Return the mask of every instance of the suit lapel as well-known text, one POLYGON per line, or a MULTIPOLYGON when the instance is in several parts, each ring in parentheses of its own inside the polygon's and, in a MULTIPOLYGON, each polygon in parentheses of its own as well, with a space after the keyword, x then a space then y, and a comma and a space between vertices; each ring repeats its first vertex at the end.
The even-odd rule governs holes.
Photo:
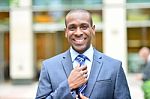
POLYGON ((66 74, 67 77, 67 79, 70 73, 73 68, 72 61, 71 60, 70 51, 68 50, 64 53, 62 62, 63 68, 66 74))
POLYGON ((97 78, 102 66, 102 57, 100 53, 97 52, 99 51, 94 50, 93 61, 90 74, 88 81, 86 91, 85 89, 85 93, 89 98, 91 94, 97 79, 97 78))

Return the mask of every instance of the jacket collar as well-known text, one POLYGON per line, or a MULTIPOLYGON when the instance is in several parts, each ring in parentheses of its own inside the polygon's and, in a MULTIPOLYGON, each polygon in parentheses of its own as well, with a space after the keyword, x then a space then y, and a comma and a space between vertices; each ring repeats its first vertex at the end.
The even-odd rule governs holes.
MULTIPOLYGON (((103 54, 98 51, 94 48, 93 61, 92 65, 91 70, 87 84, 87 87, 85 91, 85 95, 88 97, 90 97, 91 94, 95 84, 98 76, 101 70, 103 62, 103 54)), ((62 61, 63 67, 67 77, 68 79, 68 77, 70 74, 70 73, 73 68, 71 57, 70 52, 68 49, 65 53, 64 51, 63 57, 63 60, 62 61)))

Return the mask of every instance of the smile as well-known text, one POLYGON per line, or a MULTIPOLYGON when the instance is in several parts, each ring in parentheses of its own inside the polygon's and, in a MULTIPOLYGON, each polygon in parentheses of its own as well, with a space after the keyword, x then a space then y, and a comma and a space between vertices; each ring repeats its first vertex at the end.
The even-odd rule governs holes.
POLYGON ((80 44, 84 43, 85 39, 86 38, 81 38, 79 39, 73 39, 76 44, 80 44))

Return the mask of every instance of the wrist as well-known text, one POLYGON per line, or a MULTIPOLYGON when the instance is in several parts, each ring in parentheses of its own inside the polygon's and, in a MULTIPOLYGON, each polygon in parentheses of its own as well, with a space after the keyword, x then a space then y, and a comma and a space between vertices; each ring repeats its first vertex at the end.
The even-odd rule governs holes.
POLYGON ((73 86, 68 79, 68 84, 71 91, 73 90, 73 86))

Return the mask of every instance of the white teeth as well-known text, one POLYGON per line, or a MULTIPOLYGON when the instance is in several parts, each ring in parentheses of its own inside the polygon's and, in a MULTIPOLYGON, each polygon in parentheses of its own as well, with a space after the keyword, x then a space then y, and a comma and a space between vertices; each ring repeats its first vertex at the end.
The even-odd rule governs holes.
POLYGON ((81 39, 79 40, 75 40, 80 42, 84 40, 85 39, 81 39))
POLYGON ((76 39, 75 41, 78 43, 81 43, 85 40, 83 39, 76 39))

